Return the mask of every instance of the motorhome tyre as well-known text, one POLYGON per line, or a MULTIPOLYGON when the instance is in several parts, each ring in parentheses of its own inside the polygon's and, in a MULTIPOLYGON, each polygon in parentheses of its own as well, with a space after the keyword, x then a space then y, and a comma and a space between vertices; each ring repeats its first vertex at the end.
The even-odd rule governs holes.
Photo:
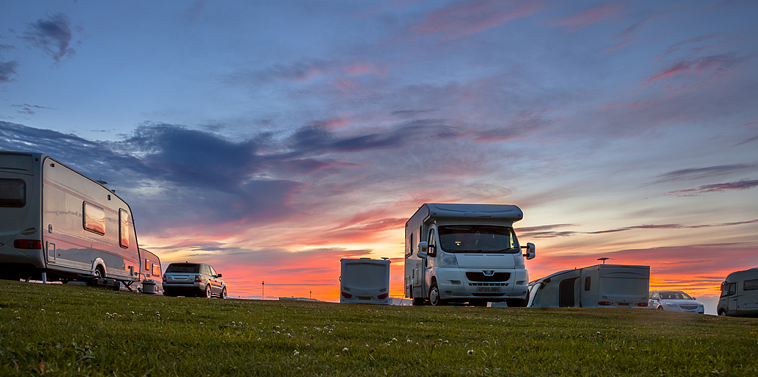
POLYGON ((227 297, 227 290, 224 286, 219 297, 221 299, 226 299, 227 297))
POLYGON ((508 307, 526 307, 527 305, 527 300, 525 299, 506 299, 506 303, 508 307))
POLYGON ((438 306, 445 305, 445 301, 440 298, 440 295, 438 287, 436 281, 433 281, 429 291, 429 301, 430 305, 434 306, 438 306))
POLYGON ((718 315, 721 316, 726 316, 727 314, 725 310, 724 309, 720 309, 718 312, 718 315))

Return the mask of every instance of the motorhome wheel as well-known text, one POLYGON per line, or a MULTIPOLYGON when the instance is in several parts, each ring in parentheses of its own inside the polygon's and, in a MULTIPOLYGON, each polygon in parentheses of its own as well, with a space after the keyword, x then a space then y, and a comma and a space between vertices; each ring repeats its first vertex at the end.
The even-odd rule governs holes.
POLYGON ((437 286, 436 282, 437 281, 433 282, 430 288, 429 295, 429 303, 433 306, 437 306, 444 305, 444 301, 440 297, 439 290, 437 286))

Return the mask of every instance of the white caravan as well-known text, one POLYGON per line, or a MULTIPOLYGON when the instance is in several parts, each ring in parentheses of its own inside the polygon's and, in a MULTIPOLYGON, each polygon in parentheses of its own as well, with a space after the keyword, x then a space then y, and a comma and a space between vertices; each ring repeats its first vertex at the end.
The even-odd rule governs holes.
POLYGON ((44 154, 0 151, 0 278, 9 279, 29 278, 72 279, 83 277, 107 277, 123 283, 128 287, 140 279, 140 261, 138 245, 131 210, 127 203, 106 187, 44 154))
POLYGON ((146 249, 140 248, 140 278, 142 285, 141 293, 154 294, 162 293, 162 269, 160 260, 158 256, 146 249))
POLYGON ((523 212, 516 206, 510 205, 426 203, 421 206, 405 224, 405 297, 413 299, 413 305, 443 305, 450 302, 467 302, 472 305, 484 305, 488 302, 506 301, 508 306, 526 306, 527 286, 529 280, 524 257, 531 259, 535 257, 535 246, 530 243, 525 246, 520 246, 512 227, 513 223, 523 218, 523 212), (522 255, 521 248, 527 249, 526 255, 522 255))
POLYGON ((718 315, 739 316, 749 316, 758 317, 758 267, 729 274, 721 285, 721 293, 717 311, 718 315))
POLYGON ((341 259, 340 293, 340 303, 357 303, 390 305, 389 292, 390 261, 386 259, 380 260, 376 260, 368 258, 361 258, 359 259, 341 259))
POLYGON ((602 264, 583 268, 558 272, 530 283, 529 287, 530 291, 529 307, 597 307, 620 308, 648 308, 650 266, 620 265, 602 264))

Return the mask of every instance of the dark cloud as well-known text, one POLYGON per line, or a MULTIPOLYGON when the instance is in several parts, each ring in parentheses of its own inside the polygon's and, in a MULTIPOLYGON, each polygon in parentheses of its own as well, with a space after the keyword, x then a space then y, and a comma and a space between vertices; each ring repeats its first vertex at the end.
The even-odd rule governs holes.
POLYGON ((56 62, 60 62, 61 59, 67 56, 73 56, 76 52, 74 49, 69 47, 73 34, 67 17, 61 13, 52 16, 48 19, 41 19, 34 23, 30 23, 27 30, 21 38, 30 43, 35 47, 39 48, 46 53, 51 55, 56 62))
POLYGON ((677 170, 669 172, 656 176, 656 180, 647 184, 648 185, 671 181, 684 180, 701 179, 715 177, 735 173, 751 172, 758 169, 758 165, 752 164, 731 164, 729 165, 720 165, 701 168, 690 168, 677 170))
POLYGON ((19 66, 17 61, 8 61, 6 62, 0 62, 0 83, 8 82, 13 81, 17 73, 15 69, 19 66))
POLYGON ((692 225, 671 224, 651 225, 642 225, 626 227, 614 229, 590 232, 586 232, 586 234, 598 234, 622 232, 625 231, 639 229, 695 229, 699 228, 722 227, 740 225, 758 223, 758 219, 744 221, 712 224, 692 225))
POLYGON ((11 105, 11 106, 19 108, 18 112, 19 114, 28 115, 35 115, 38 110, 48 109, 52 109, 53 108, 38 105, 22 104, 15 104, 11 105))
POLYGON ((758 136, 754 136, 754 137, 749 138, 735 145, 736 146, 737 146, 753 142, 757 140, 758 140, 758 136))
POLYGON ((519 235, 522 239, 529 238, 540 238, 542 239, 547 238, 566 237, 575 235, 582 232, 570 231, 555 231, 552 229, 571 226, 576 226, 573 224, 552 224, 548 225, 529 227, 520 227, 516 229, 519 235))
POLYGON ((711 33, 713 34, 703 35, 697 36, 681 42, 676 43, 671 45, 658 56, 657 56, 655 60, 660 60, 665 58, 669 55, 677 51, 684 46, 688 45, 697 44, 714 38, 718 36, 718 33, 711 33))
POLYGON ((750 189, 758 187, 758 180, 741 180, 741 181, 725 183, 713 184, 700 186, 695 189, 690 189, 671 191, 666 195, 677 196, 696 196, 707 193, 750 189))

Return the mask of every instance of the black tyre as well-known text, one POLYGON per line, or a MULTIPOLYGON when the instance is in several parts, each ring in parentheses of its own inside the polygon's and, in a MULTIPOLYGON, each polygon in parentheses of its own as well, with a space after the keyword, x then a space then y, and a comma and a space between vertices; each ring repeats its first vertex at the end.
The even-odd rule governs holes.
POLYGON ((657 309, 661 310, 665 310, 664 309, 662 305, 660 307, 659 305, 657 309))
POLYGON ((413 298, 412 305, 415 306, 421 306, 425 305, 425 300, 422 298, 413 298))
POLYGON ((525 299, 506 299, 506 303, 508 307, 526 307, 527 305, 527 300, 525 299))
POLYGON ((221 299, 227 299, 227 291, 226 287, 223 287, 222 291, 219 297, 221 299))
POLYGON ((718 315, 721 316, 726 316, 727 314, 725 310, 724 309, 720 309, 718 312, 718 315))
POLYGON ((212 298, 212 292, 210 284, 206 286, 204 294, 204 297, 209 299, 212 298))
POLYGON ((436 281, 433 281, 429 291, 429 301, 430 305, 434 306, 438 306, 445 305, 445 300, 440 299, 440 293, 436 283, 436 281))

